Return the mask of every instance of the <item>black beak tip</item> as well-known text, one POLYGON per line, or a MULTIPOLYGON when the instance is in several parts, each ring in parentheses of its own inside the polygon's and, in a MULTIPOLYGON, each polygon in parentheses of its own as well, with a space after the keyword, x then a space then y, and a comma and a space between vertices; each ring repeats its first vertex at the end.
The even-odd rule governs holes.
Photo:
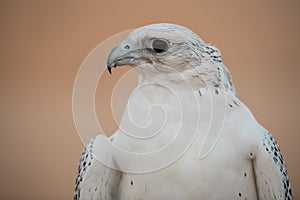
POLYGON ((110 74, 112 74, 111 69, 112 71, 112 68, 108 66, 107 65, 107 70, 108 70, 110 74))
POLYGON ((116 67, 116 62, 111 62, 113 63, 108 63, 107 66, 107 70, 108 70, 111 75, 112 73, 112 68, 115 67, 116 67))

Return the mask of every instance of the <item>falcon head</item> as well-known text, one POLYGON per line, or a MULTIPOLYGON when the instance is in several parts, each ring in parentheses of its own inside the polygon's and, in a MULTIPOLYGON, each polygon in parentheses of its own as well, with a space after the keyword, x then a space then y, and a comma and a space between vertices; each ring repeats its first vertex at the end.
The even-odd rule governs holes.
POLYGON ((182 73, 193 83, 197 83, 197 87, 203 87, 209 82, 214 85, 219 85, 225 77, 227 80, 229 87, 233 88, 229 72, 222 62, 220 52, 216 47, 206 44, 199 36, 189 29, 185 27, 173 24, 157 24, 147 25, 136 29, 130 33, 128 37, 110 52, 107 62, 107 70, 111 73, 112 68, 128 65, 136 68, 140 74, 150 80, 156 77, 165 77, 172 81, 181 82, 174 74, 182 73))

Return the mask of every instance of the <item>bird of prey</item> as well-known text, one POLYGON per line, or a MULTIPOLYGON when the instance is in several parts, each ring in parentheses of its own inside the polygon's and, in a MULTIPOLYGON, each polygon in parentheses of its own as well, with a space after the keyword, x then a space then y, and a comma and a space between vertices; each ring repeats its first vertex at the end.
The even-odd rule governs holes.
POLYGON ((104 142, 106 137, 99 135, 95 137, 86 145, 81 157, 77 175, 74 199, 125 200, 181 199, 230 200, 237 199, 260 200, 281 199, 288 200, 293 199, 286 167, 278 145, 273 136, 257 122, 251 112, 237 97, 229 71, 223 63, 220 52, 217 48, 204 42, 199 36, 189 29, 179 25, 163 23, 143 26, 132 31, 127 38, 112 50, 107 60, 107 68, 110 73, 114 67, 129 65, 139 72, 138 87, 129 98, 118 130, 109 138, 112 148, 104 142), (134 159, 127 155, 133 155, 134 159))

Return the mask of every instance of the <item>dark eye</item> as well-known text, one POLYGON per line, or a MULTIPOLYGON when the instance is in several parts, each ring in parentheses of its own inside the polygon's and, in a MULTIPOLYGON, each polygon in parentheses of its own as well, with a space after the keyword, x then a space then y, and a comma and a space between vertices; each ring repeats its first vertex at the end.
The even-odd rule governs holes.
POLYGON ((152 49, 157 53, 161 53, 167 51, 169 47, 169 45, 168 41, 161 39, 154 39, 152 43, 152 49))

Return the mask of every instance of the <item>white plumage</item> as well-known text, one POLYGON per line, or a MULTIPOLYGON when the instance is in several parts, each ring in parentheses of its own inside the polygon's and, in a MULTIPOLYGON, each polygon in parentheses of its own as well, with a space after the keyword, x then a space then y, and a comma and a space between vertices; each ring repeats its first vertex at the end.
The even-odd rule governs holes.
POLYGON ((136 68, 140 74, 139 81, 139 86, 130 97, 121 121, 120 128, 110 139, 118 148, 111 148, 106 138, 100 135, 92 139, 86 146, 81 158, 76 183, 74 199, 124 199, 128 200, 179 199, 205 199, 209 200, 218 199, 247 199, 251 200, 260 199, 293 199, 285 165, 277 143, 270 133, 258 124, 250 111, 237 97, 231 79, 230 73, 222 62, 220 53, 218 49, 203 42, 195 33, 184 27, 171 24, 155 24, 136 29, 119 45, 113 49, 108 59, 108 68, 110 72, 113 67, 128 65, 136 68))

